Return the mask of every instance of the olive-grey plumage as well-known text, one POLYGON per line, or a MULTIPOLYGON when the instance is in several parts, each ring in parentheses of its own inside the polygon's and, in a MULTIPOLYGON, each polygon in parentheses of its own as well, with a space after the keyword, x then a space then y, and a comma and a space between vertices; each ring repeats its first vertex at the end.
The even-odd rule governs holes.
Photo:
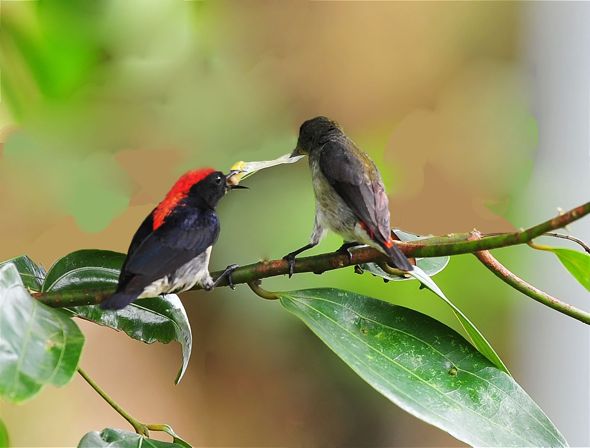
POLYGON ((391 234, 388 200, 379 171, 367 154, 362 151, 344 133, 338 124, 325 117, 317 117, 302 123, 297 146, 293 154, 308 154, 316 202, 316 213, 314 230, 309 244, 285 257, 290 263, 290 271, 293 271, 293 261, 296 255, 318 244, 328 228, 341 236, 345 242, 341 249, 347 249, 355 245, 366 244, 376 248, 387 255, 393 267, 408 271, 413 269, 406 257, 394 243, 391 234))

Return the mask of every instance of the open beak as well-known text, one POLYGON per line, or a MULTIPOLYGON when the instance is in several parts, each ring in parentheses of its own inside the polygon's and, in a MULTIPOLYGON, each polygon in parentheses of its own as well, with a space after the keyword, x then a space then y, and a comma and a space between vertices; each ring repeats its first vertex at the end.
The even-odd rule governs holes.
POLYGON ((248 189, 248 187, 240 185, 239 184, 239 180, 240 182, 242 176, 239 175, 244 171, 240 170, 231 170, 226 176, 226 189, 228 190, 239 189, 248 189))

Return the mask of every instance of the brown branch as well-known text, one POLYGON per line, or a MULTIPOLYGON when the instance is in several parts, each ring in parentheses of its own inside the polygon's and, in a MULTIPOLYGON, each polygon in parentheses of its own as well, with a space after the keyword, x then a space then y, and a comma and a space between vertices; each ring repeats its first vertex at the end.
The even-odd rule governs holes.
POLYGON ((503 281, 522 293, 543 304, 557 311, 567 315, 587 324, 590 324, 590 313, 587 312, 568 304, 540 290, 514 274, 493 257, 489 251, 481 251, 474 254, 481 262, 487 268, 503 281))
MULTIPOLYGON (((516 232, 492 235, 474 239, 471 233, 460 233, 439 237, 434 237, 412 242, 395 242, 408 257, 436 257, 479 252, 497 248, 527 243, 533 239, 546 233, 563 227, 590 213, 590 202, 530 228, 516 232)), ((329 253, 296 259, 294 273, 312 272, 318 274, 331 270, 343 268, 349 266, 373 262, 380 263, 386 261, 384 255, 370 247, 362 247, 352 251, 352 257, 338 252, 329 253)), ((57 307, 97 304, 114 292, 113 287, 109 286, 100 290, 33 293, 35 297, 46 304, 57 307)), ((265 278, 288 274, 288 264, 284 259, 268 261, 262 261, 241 267, 233 272, 232 279, 234 284, 251 283, 265 278)), ((218 286, 227 286, 227 280, 222 280, 218 286)), ((222 271, 211 274, 216 279, 222 271)), ((198 285, 194 289, 201 289, 198 285)))

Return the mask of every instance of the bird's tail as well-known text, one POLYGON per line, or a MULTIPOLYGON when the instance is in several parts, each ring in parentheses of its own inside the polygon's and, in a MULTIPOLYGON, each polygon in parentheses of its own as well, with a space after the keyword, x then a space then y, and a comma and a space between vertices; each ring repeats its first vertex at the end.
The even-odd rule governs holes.
POLYGON ((398 269, 406 271, 410 271, 414 268, 410 262, 403 252, 394 244, 392 238, 388 242, 384 243, 383 248, 389 258, 389 264, 398 269))
POLYGON ((119 310, 125 307, 133 301, 138 297, 138 293, 129 293, 120 291, 122 292, 116 292, 111 296, 99 304, 102 309, 119 310))

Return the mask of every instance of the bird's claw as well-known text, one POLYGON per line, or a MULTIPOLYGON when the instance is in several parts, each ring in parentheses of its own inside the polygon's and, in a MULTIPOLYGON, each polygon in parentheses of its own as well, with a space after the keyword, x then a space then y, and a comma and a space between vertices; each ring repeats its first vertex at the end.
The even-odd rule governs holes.
POLYGON ((240 266, 237 264, 230 264, 232 265, 228 265, 222 274, 219 278, 218 281, 223 278, 227 276, 227 282, 229 287, 233 290, 235 290, 235 286, 233 282, 233 278, 232 273, 240 266))
POLYGON ((349 263, 352 263, 353 261, 353 254, 350 249, 347 249, 346 252, 348 256, 349 263))
POLYGON ((237 264, 232 264, 227 267, 225 272, 227 272, 227 278, 228 286, 233 290, 235 290, 235 286, 233 282, 233 272, 240 266, 237 264))
POLYGON ((213 283, 212 285, 204 285, 203 288, 208 291, 209 291, 216 287, 223 279, 227 277, 227 282, 229 287, 233 290, 235 289, 235 284, 234 286, 233 280, 232 273, 240 266, 236 264, 233 264, 226 267, 225 269, 213 283))
POLYGON ((294 273, 295 263, 295 254, 291 253, 287 255, 282 258, 288 262, 288 277, 290 278, 292 277, 294 273))
POLYGON ((353 260, 353 254, 351 250, 351 248, 361 245, 359 243, 353 242, 346 242, 342 244, 342 245, 337 251, 337 253, 343 254, 347 255, 348 261, 351 264, 353 260))

